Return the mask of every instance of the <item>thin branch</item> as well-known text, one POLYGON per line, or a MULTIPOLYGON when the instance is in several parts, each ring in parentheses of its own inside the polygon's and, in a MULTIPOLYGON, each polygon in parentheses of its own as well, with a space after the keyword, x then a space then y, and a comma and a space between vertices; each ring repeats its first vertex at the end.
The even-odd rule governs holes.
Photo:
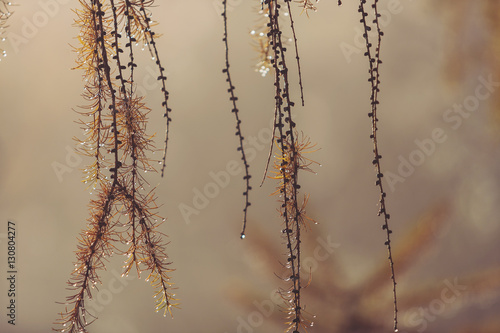
POLYGON ((366 43, 366 50, 365 55, 369 60, 369 74, 370 76, 368 80, 371 84, 371 111, 368 115, 372 123, 372 132, 370 136, 373 143, 373 151, 374 155, 373 164, 375 168, 377 178, 376 183, 380 191, 379 207, 378 216, 383 215, 384 221, 382 227, 386 232, 386 238, 385 245, 387 246, 389 263, 391 272, 391 279, 393 283, 394 317, 394 332, 398 331, 398 314, 395 272, 391 244, 391 237, 392 231, 389 227, 389 223, 390 215, 387 208, 386 201, 387 194, 383 188, 382 179, 383 175, 381 171, 381 161, 382 156, 379 152, 377 137, 377 108, 379 103, 378 98, 380 80, 379 79, 379 65, 383 63, 380 59, 380 55, 381 37, 384 35, 380 28, 379 18, 381 15, 378 10, 378 0, 373 0, 372 6, 374 13, 374 18, 372 22, 375 26, 377 31, 377 43, 375 49, 375 55, 372 55, 372 44, 370 41, 369 32, 373 29, 367 22, 367 18, 368 14, 365 9, 366 0, 361 0, 358 11, 360 12, 362 17, 359 23, 362 23, 364 30, 363 36, 366 43))
POLYGON ((240 237, 243 239, 246 237, 245 234, 247 219, 247 212, 248 208, 251 204, 249 201, 249 192, 252 188, 250 185, 250 180, 251 176, 249 173, 249 166, 245 152, 243 142, 245 141, 241 131, 241 121, 239 117, 239 110, 236 103, 237 99, 238 99, 235 94, 235 86, 233 85, 229 69, 230 66, 229 59, 228 30, 227 25, 227 0, 223 0, 223 13, 222 13, 224 24, 224 34, 223 41, 225 44, 225 67, 222 72, 227 76, 226 80, 229 86, 228 91, 232 105, 232 112, 234 113, 236 121, 236 131, 235 135, 238 137, 239 143, 237 150, 241 152, 242 157, 241 158, 243 162, 245 170, 245 175, 243 178, 246 183, 246 188, 243 194, 245 197, 245 205, 243 210, 244 214, 243 221, 243 225, 240 237))

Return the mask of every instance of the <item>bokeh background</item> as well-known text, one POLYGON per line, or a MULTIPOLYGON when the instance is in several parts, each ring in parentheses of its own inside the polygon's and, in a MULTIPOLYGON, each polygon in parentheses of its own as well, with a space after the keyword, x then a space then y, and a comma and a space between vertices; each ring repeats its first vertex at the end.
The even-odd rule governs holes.
MULTIPOLYGON (((395 0, 380 2, 385 35, 382 46, 379 140, 386 182, 410 156, 425 156, 413 170, 386 187, 396 252, 403 254, 396 269, 400 294, 400 327, 402 332, 500 332, 499 221, 499 87, 493 83, 489 95, 463 116, 452 112, 454 105, 472 102, 482 78, 500 83, 498 1, 430 1, 395 0), (429 142, 436 127, 446 135, 427 156, 420 152, 416 140, 429 142)), ((282 251, 277 199, 270 196, 276 184, 270 178, 259 188, 267 157, 274 99, 272 75, 263 78, 254 70, 257 56, 249 34, 257 22, 259 1, 228 0, 231 70, 239 98, 244 135, 253 139, 251 206, 246 239, 240 240, 244 185, 241 174, 233 176, 197 209, 193 204, 197 191, 203 191, 228 164, 240 160, 223 68, 224 62, 223 28, 219 1, 186 0, 182 1, 157 1, 152 15, 159 23, 155 30, 163 35, 158 43, 163 65, 167 68, 173 120, 165 179, 156 174, 147 179, 156 190, 161 215, 167 218, 161 229, 170 236, 167 250, 176 270, 173 275, 182 309, 174 312, 173 320, 155 313, 151 287, 141 279, 120 279, 122 257, 111 258, 93 307, 99 319, 88 328, 90 332, 124 333, 141 332, 281 332, 283 315, 272 301, 274 289, 285 284, 277 278, 282 251), (183 215, 181 206, 196 209, 196 214, 183 215)), ((75 64, 78 29, 73 26, 78 1, 43 0, 23 2, 16 6, 0 47, 9 54, 0 63, 0 160, 1 332, 49 332, 63 307, 60 303, 69 295, 65 285, 73 266, 77 234, 85 226, 91 192, 81 181, 87 160, 74 156, 75 137, 82 137, 76 111, 82 103, 82 72, 71 69, 75 64), (6 236, 8 220, 17 223, 17 318, 15 327, 7 324, 6 236)), ((304 246, 312 274, 311 286, 303 292, 308 311, 317 316, 309 332, 391 332, 392 323, 391 297, 381 218, 376 217, 378 197, 372 165, 372 144, 370 140, 368 65, 364 53, 356 1, 346 1, 342 7, 327 0, 317 3, 318 11, 306 14, 295 4, 295 18, 304 80, 305 107, 295 107, 297 127, 319 148, 309 156, 322 165, 313 167, 315 172, 301 175, 302 191, 310 194, 307 214, 319 223, 312 225, 304 246)), ((151 108, 149 131, 157 134, 158 148, 162 148, 163 126, 160 88, 157 84, 154 64, 144 50, 137 78, 151 108)), ((296 103, 300 99, 295 78, 294 89, 296 103)))

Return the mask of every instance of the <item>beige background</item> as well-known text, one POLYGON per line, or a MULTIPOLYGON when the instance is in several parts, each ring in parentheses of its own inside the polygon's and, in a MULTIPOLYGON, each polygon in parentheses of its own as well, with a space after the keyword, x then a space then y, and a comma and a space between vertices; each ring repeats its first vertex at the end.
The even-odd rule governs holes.
MULTIPOLYGON (((281 283, 263 262, 280 253, 255 253, 251 245, 262 229, 277 246, 280 242, 280 224, 272 179, 259 189, 268 149, 261 141, 251 164, 253 186, 246 241, 239 240, 243 203, 243 182, 239 174, 187 223, 178 208, 182 204, 193 206, 194 191, 214 182, 209 173, 224 170, 228 162, 240 160, 223 72, 222 20, 216 9, 218 1, 158 1, 152 16, 160 22, 155 31, 163 34, 158 44, 167 71, 173 118, 166 176, 149 178, 156 191, 161 214, 168 219, 161 229, 169 235, 168 252, 176 270, 173 277, 182 306, 171 320, 153 312, 152 288, 135 278, 117 283, 121 258, 112 259, 103 278, 99 318, 90 328, 90 332, 238 332, 239 318, 246 318, 255 308, 252 301, 262 301, 281 283), (250 294, 235 302, 235 293, 250 294)), ((49 332, 67 292, 65 283, 72 268, 77 233, 84 227, 90 193, 80 181, 86 161, 66 160, 77 136, 81 137, 74 109, 83 104, 81 72, 73 71, 77 30, 73 25, 75 1, 27 1, 16 8, 10 23, 11 42, 1 44, 9 55, 0 62, 0 226, 2 262, 0 328, 1 332, 49 332), (6 325, 5 237, 8 219, 17 223, 18 296, 17 326, 6 325), (52 165, 59 163, 73 170, 58 177, 52 165)), ((402 0, 385 22, 381 67, 380 144, 384 172, 397 172, 401 156, 407 158, 417 147, 414 141, 430 138, 434 128, 442 128, 447 138, 412 174, 389 191, 388 202, 396 243, 411 228, 418 217, 443 199, 450 201, 452 210, 443 228, 435 230, 430 247, 399 282, 402 295, 424 284, 436 288, 434 297, 439 298, 444 279, 460 278, 498 265, 499 168, 498 131, 492 124, 493 105, 488 99, 455 130, 442 119, 447 110, 475 92, 479 76, 495 75, 488 66, 479 61, 469 66, 462 84, 451 86, 444 80, 443 65, 450 60, 445 48, 449 39, 444 12, 423 1, 402 0)), ((376 217, 378 197, 371 156, 367 62, 361 53, 352 55, 349 63, 339 47, 343 42, 356 47, 356 33, 360 25, 356 5, 348 1, 339 9, 334 1, 320 1, 318 13, 302 14, 296 5, 295 12, 307 106, 294 108, 298 127, 321 149, 310 156, 323 165, 314 169, 318 174, 301 175, 302 190, 310 194, 308 214, 320 223, 312 228, 339 245, 332 254, 343 269, 345 287, 357 283, 383 261, 386 253, 380 218, 376 217)), ((256 58, 249 35, 258 14, 250 1, 232 1, 229 16, 232 73, 239 99, 245 137, 264 135, 273 115, 272 75, 262 79, 253 69, 256 58)), ((499 309, 498 293, 488 292, 491 297, 474 299, 457 309, 451 307, 428 323, 427 332, 457 332, 463 323, 473 325, 490 320, 499 309)), ((154 66, 145 51, 137 79, 146 90, 148 104, 152 109, 149 127, 161 147, 163 124, 159 87, 151 86, 154 66)), ((486 30, 476 9, 468 14, 466 39, 461 40, 463 49, 487 50, 486 30)), ((275 332, 283 329, 268 317, 263 324, 251 328, 255 332, 275 332)), ((402 331, 414 332, 419 328, 404 319, 411 309, 401 309, 402 331)), ((392 316, 389 306, 378 322, 390 329, 392 316)), ((329 313, 317 308, 313 297, 307 308, 313 313, 329 313)), ((311 238, 306 256, 311 256, 317 243, 311 238)), ((387 12, 387 1, 381 1, 381 7, 387 12)), ((299 100, 295 83, 295 101, 299 100)))

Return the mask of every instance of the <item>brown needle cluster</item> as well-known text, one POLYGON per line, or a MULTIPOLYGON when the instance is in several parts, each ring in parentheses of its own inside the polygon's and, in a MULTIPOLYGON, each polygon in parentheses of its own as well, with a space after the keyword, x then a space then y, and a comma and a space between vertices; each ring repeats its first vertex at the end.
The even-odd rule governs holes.
POLYGON ((270 41, 268 21, 268 8, 263 6, 259 9, 258 14, 259 14, 257 23, 253 29, 250 33, 251 37, 253 41, 253 45, 258 54, 258 60, 255 66, 255 71, 259 72, 264 78, 272 68, 272 64, 271 62, 272 58, 271 54, 270 41))
POLYGON ((286 314, 286 331, 299 332, 300 327, 305 329, 312 323, 304 317, 303 305, 301 303, 301 291, 304 287, 302 281, 301 274, 301 232, 308 226, 307 222, 311 219, 306 216, 306 212, 307 196, 300 204, 299 195, 298 174, 299 170, 310 170, 309 165, 313 162, 301 155, 308 150, 311 146, 308 140, 301 143, 296 142, 293 146, 287 138, 283 138, 283 144, 279 144, 281 154, 276 157, 274 163, 274 171, 275 176, 270 177, 279 181, 276 191, 272 194, 279 196, 281 205, 279 209, 283 222, 282 236, 286 245, 286 261, 283 265, 287 272, 282 276, 284 281, 289 281, 290 285, 285 288, 280 288, 279 292, 285 303, 284 310, 286 314))
MULTIPOLYGON (((258 13, 259 14, 259 18, 258 22, 250 33, 254 43, 254 47, 258 53, 258 60, 255 70, 259 72, 264 78, 272 68, 273 70, 273 60, 272 35, 269 20, 270 15, 268 6, 264 6, 264 2, 261 0, 261 7, 258 13)), ((298 43, 295 31, 295 27, 290 4, 291 0, 285 0, 287 8, 286 15, 289 16, 290 22, 290 27, 293 39, 282 36, 280 37, 280 41, 283 45, 285 50, 287 45, 293 40, 295 49, 295 55, 297 64, 299 85, 301 93, 301 98, 302 106, 304 106, 303 87, 299 53, 298 52, 298 43)), ((303 4, 302 5, 307 14, 307 10, 313 4, 308 0, 306 1, 296 1, 303 4)), ((280 6, 281 1, 277 0, 276 4, 280 6)), ((317 10, 313 5, 315 11, 317 10)))
POLYGON ((298 189, 301 187, 297 184, 298 170, 312 171, 309 166, 317 162, 311 160, 303 155, 312 152, 313 145, 311 144, 310 140, 302 135, 300 141, 298 133, 294 133, 297 141, 293 149, 291 143, 286 140, 284 146, 286 150, 280 151, 280 155, 275 157, 274 166, 274 171, 275 176, 270 178, 280 180, 277 189, 273 194, 279 195, 281 204, 280 213, 283 220, 284 228, 282 231, 285 244, 287 248, 287 262, 283 264, 286 272, 282 277, 284 281, 291 281, 289 287, 279 289, 280 294, 285 302, 285 306, 284 311, 287 315, 286 319, 287 331, 298 332, 301 327, 305 329, 313 323, 304 317, 304 312, 300 297, 301 289, 303 289, 300 273, 301 267, 301 231, 308 228, 308 222, 313 221, 306 214, 306 207, 309 196, 305 196, 301 203, 298 197, 298 189))
POLYGON ((155 290, 156 310, 171 314, 171 308, 177 306, 170 279, 171 268, 165 249, 164 236, 158 229, 162 220, 158 215, 154 191, 145 192, 144 186, 148 185, 143 173, 155 170, 148 155, 155 149, 151 137, 146 134, 147 116, 150 111, 146 106, 142 96, 137 96, 134 75, 137 65, 135 58, 135 48, 140 44, 147 44, 159 70, 158 80, 162 82, 163 104, 168 125, 170 110, 167 106, 168 93, 165 89, 166 78, 158 57, 149 9, 154 1, 134 0, 79 0, 81 8, 75 11, 77 15, 76 24, 81 30, 79 36, 80 46, 76 48, 78 68, 82 69, 85 82, 84 98, 88 103, 83 107, 81 124, 86 134, 85 140, 79 140, 80 152, 94 160, 86 169, 87 175, 85 182, 94 189, 96 198, 90 201, 90 215, 87 226, 79 235, 75 267, 68 284, 73 293, 65 302, 65 309, 57 323, 59 332, 87 332, 86 327, 96 318, 86 310, 85 301, 92 298, 92 291, 100 284, 99 271, 105 268, 105 259, 117 252, 127 255, 123 274, 127 276, 134 266, 139 276, 144 270, 148 274, 147 279, 155 290))
MULTIPOLYGON (((306 15, 308 15, 308 10, 317 11, 317 9, 316 7, 311 0, 296 0, 295 2, 299 3, 299 7, 300 5, 302 7, 304 12, 306 12, 306 15)), ((316 4, 319 0, 315 0, 316 4)))
MULTIPOLYGON (((280 15, 282 11, 280 1, 266 0, 261 3, 267 15, 268 21, 267 25, 268 31, 266 35, 269 41, 272 68, 274 73, 275 106, 274 125, 275 141, 281 153, 277 158, 274 164, 275 174, 274 178, 279 180, 279 184, 275 193, 279 195, 281 204, 280 211, 284 227, 282 231, 286 246, 287 261, 284 265, 290 274, 285 277, 285 281, 291 281, 291 285, 286 288, 281 288, 280 293, 284 301, 284 311, 286 315, 286 331, 296 333, 310 325, 309 321, 304 318, 303 306, 301 302, 301 291, 303 287, 300 273, 301 265, 301 232, 304 227, 306 219, 305 214, 305 205, 299 203, 298 194, 300 187, 298 183, 298 171, 307 168, 310 163, 300 154, 311 147, 307 139, 304 143, 299 143, 296 127, 296 123, 292 120, 292 108, 295 104, 291 99, 290 88, 289 69, 287 65, 286 48, 282 30, 280 15)), ((302 84, 300 76, 300 66, 290 0, 285 0, 285 11, 288 17, 290 26, 295 42, 295 53, 298 69, 299 82, 302 98, 302 84)))

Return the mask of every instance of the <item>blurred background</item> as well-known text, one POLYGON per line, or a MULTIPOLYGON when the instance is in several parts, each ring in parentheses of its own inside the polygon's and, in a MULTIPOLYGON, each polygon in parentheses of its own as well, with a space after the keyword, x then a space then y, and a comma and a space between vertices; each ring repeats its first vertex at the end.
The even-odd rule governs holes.
MULTIPOLYGON (((379 140, 395 249, 401 332, 500 332, 499 201, 500 197, 499 118, 500 98, 499 1, 431 1, 393 0, 379 2, 383 30, 379 130, 379 140)), ((272 75, 262 76, 254 70, 258 59, 250 34, 258 20, 259 1, 228 0, 231 73, 236 87, 244 135, 253 149, 251 165, 252 187, 246 240, 240 240, 244 187, 242 169, 229 173, 228 166, 240 160, 223 68, 224 64, 223 26, 220 1, 157 1, 153 11, 162 63, 167 70, 173 121, 165 178, 148 175, 151 186, 156 188, 160 214, 168 219, 160 229, 169 235, 167 251, 176 270, 172 275, 183 309, 175 311, 173 320, 154 312, 153 290, 143 279, 120 278, 123 258, 112 257, 89 309, 100 318, 88 328, 90 332, 274 332, 284 330, 283 316, 276 301, 275 289, 286 284, 277 278, 284 258, 277 198, 271 196, 276 183, 270 178, 259 188, 268 153, 274 96, 272 75)), ((71 70, 75 65, 78 28, 72 26, 78 1, 40 0, 9 7, 14 11, 0 46, 7 54, 0 63, 0 160, 1 332, 50 332, 68 292, 65 285, 72 271, 78 232, 85 227, 89 201, 93 196, 81 181, 87 160, 74 154, 75 137, 83 137, 75 110, 84 103, 82 71, 71 70), (17 223, 17 314, 15 327, 7 324, 7 220, 17 223)), ((304 276, 313 276, 303 301, 315 324, 308 332, 390 332, 392 327, 392 299, 382 220, 376 216, 378 200, 370 136, 368 67, 355 0, 341 6, 327 0, 317 3, 318 12, 302 13, 297 3, 294 11, 304 85, 305 107, 294 108, 297 126, 319 149, 308 156, 322 165, 313 167, 316 173, 301 174, 302 191, 309 194, 308 215, 316 221, 303 242, 304 276)), ((156 67, 145 50, 136 76, 151 111, 149 129, 161 149, 164 129, 156 67)), ((299 106, 298 83, 294 77, 294 99, 299 106)), ((289 50, 290 67, 294 67, 292 46, 289 50)))

